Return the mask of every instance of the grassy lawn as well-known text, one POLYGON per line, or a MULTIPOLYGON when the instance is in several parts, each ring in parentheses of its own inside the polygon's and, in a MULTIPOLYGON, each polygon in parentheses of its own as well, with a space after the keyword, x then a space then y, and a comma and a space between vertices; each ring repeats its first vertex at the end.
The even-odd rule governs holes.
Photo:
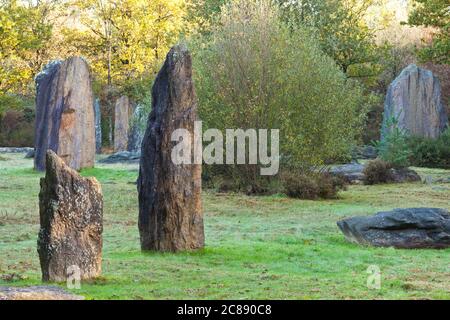
MULTIPOLYGON (((378 211, 402 207, 418 207, 429 206, 450 209, 450 184, 412 184, 369 186, 352 186, 340 195, 340 199, 329 201, 305 201, 289 199, 284 196, 252 197, 236 194, 220 194, 206 190, 202 193, 205 219, 206 249, 197 252, 170 254, 140 252, 137 224, 138 207, 136 185, 137 165, 99 165, 95 168, 83 171, 83 175, 97 177, 102 184, 104 196, 104 226, 103 277, 83 285, 81 289, 72 291, 89 299, 425 299, 450 299, 450 250, 398 250, 391 248, 367 248, 348 243, 336 227, 336 221, 345 217, 374 214, 378 211), (375 264, 381 269, 381 289, 368 289, 366 283, 368 275, 367 268, 375 264)), ((32 160, 23 159, 23 154, 2 154, 0 161, 0 286, 19 286, 40 284, 40 270, 36 244, 39 222, 38 194, 40 173, 32 171, 32 160)), ((420 174, 441 177, 450 177, 450 171, 431 169, 417 169, 420 174)))

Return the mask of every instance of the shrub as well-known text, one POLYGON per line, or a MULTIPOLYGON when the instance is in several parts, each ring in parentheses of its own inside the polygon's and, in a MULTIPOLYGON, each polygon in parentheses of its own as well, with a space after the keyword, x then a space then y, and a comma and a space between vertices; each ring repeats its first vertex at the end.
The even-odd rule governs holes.
POLYGON ((283 183, 286 195, 287 194, 290 198, 308 199, 312 200, 317 198, 319 193, 319 187, 317 183, 314 178, 305 174, 300 174, 298 175, 289 175, 283 178, 283 183))
POLYGON ((422 167, 441 168, 447 169, 450 168, 450 127, 437 139, 413 136, 409 136, 405 131, 401 130, 397 127, 397 121, 393 118, 386 122, 386 126, 390 129, 386 131, 385 138, 375 144, 380 158, 392 164, 393 168, 404 168, 410 165, 422 167))
POLYGON ((277 193, 280 191, 279 180, 268 176, 262 176, 258 175, 259 167, 255 165, 248 165, 247 168, 252 170, 240 171, 236 170, 235 166, 225 165, 204 165, 202 172, 202 182, 205 189, 207 188, 216 190, 220 192, 241 192, 250 195, 267 195, 277 193), (249 175, 253 175, 250 179, 249 175), (252 180, 252 184, 248 182, 252 180))
POLYGON ((342 178, 334 176, 328 173, 302 173, 298 174, 292 174, 284 175, 282 180, 283 182, 284 191, 289 197, 303 199, 308 199, 313 200, 318 198, 327 199, 332 199, 337 198, 338 191, 346 189, 346 183, 342 178))
POLYGON ((231 180, 227 179, 226 179, 219 182, 217 187, 217 191, 222 193, 235 192, 237 191, 237 188, 235 184, 231 180))
POLYGON ((364 176, 363 180, 364 184, 369 185, 384 183, 388 183, 388 182, 392 181, 392 176, 391 172, 392 166, 391 164, 383 160, 378 158, 379 159, 372 160, 368 162, 363 171, 364 176))
POLYGON ((325 199, 333 199, 337 198, 338 192, 341 190, 346 190, 348 183, 344 177, 332 175, 328 173, 322 173, 317 176, 317 178, 319 189, 319 197, 325 199))
POLYGON ((4 113, 3 116, 0 116, 0 146, 11 147, 29 147, 34 145, 34 110, 27 108, 21 110, 10 110, 4 113))
POLYGON ((397 126, 398 122, 396 118, 391 118, 386 121, 385 126, 385 134, 381 141, 375 143, 375 147, 377 148, 378 154, 381 159, 389 163, 396 168, 404 168, 410 166, 410 158, 412 154, 407 142, 408 140, 408 136, 406 132, 397 126))
POLYGON ((433 139, 417 137, 411 137, 408 141, 408 145, 411 150, 410 160, 412 165, 422 167, 439 168, 450 169, 450 129, 448 129, 437 139, 433 139))
MULTIPOLYGON (((322 52, 312 35, 304 28, 283 22, 276 1, 264 0, 235 0, 222 7, 219 22, 210 33, 201 35, 190 43, 193 50, 194 75, 199 103, 199 111, 204 130, 211 128, 222 130, 230 128, 280 129, 280 153, 294 165, 309 167, 322 164, 328 159, 339 159, 349 155, 356 136, 360 133, 365 117, 365 99, 361 85, 348 79, 331 58, 322 52)), ((259 183, 258 179, 245 164, 233 168, 244 181, 246 186, 259 183)))
POLYGON ((17 95, 9 94, 4 94, 0 92, 0 116, 9 111, 20 111, 29 108, 29 106, 33 105, 34 103, 33 99, 17 95))

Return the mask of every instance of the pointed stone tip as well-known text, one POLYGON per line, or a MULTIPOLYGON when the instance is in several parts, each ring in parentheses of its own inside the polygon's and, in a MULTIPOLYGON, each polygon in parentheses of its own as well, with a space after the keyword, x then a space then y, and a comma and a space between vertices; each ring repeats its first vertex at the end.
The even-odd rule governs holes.
POLYGON ((84 57, 80 56, 72 56, 68 58, 67 61, 72 62, 79 62, 84 64, 88 64, 86 59, 84 57))
POLYGON ((416 64, 412 63, 413 64, 409 64, 405 69, 418 69, 418 66, 416 64))
POLYGON ((167 56, 167 60, 170 60, 174 62, 177 62, 181 60, 186 58, 190 58, 190 53, 185 43, 181 43, 173 46, 170 50, 167 56))
POLYGON ((405 76, 407 76, 411 74, 412 73, 416 73, 421 69, 415 64, 409 64, 409 65, 403 68, 400 73, 394 81, 405 76))
POLYGON ((59 158, 56 153, 52 150, 48 149, 46 152, 46 162, 49 163, 57 161, 58 157, 59 158))
POLYGON ((64 62, 61 60, 52 60, 46 65, 44 67, 41 72, 40 72, 36 75, 34 79, 37 86, 37 91, 39 88, 39 83, 49 75, 56 71, 61 65, 64 62))
POLYGON ((52 150, 48 149, 46 152, 46 172, 54 171, 56 166, 60 167, 61 165, 62 159, 60 159, 58 155, 52 150))
POLYGON ((400 79, 402 77, 400 76, 408 75, 412 73, 419 73, 423 75, 421 76, 426 76, 433 77, 434 79, 434 75, 432 71, 418 66, 416 64, 412 63, 405 67, 401 72, 399 76, 400 79))
POLYGON ((189 51, 186 44, 184 43, 179 43, 175 45, 171 48, 171 51, 176 52, 183 52, 181 53, 187 52, 189 51))

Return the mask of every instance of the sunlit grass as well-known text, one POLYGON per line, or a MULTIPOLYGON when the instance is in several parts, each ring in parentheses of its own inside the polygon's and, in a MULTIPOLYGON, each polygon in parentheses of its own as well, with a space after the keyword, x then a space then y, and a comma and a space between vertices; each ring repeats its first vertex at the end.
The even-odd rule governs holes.
MULTIPOLYGON (((104 227, 103 276, 97 280, 82 284, 82 289, 75 292, 91 299, 261 299, 265 298, 282 299, 356 299, 427 298, 450 299, 450 250, 398 250, 390 248, 367 248, 348 243, 337 229, 336 221, 345 217, 372 214, 378 211, 401 207, 414 207, 429 206, 450 209, 450 184, 413 184, 366 186, 351 186, 348 191, 342 192, 339 200, 306 201, 290 199, 280 195, 265 197, 252 197, 236 194, 220 194, 207 190, 202 194, 205 218, 206 248, 200 251, 185 253, 144 253, 140 251, 137 223, 138 206, 136 185, 137 165, 100 165, 96 168, 83 170, 81 174, 95 176, 102 184, 104 196, 104 227), (367 289, 367 267, 376 264, 381 270, 381 290, 367 289)), ((5 154, 8 160, 0 162, 0 286, 40 284, 40 269, 36 246, 39 216, 38 198, 40 174, 32 170, 32 162, 21 155, 5 154), (17 274, 11 281, 1 279, 10 274, 17 274)), ((441 177, 450 177, 450 171, 431 169, 420 169, 420 174, 441 177)))

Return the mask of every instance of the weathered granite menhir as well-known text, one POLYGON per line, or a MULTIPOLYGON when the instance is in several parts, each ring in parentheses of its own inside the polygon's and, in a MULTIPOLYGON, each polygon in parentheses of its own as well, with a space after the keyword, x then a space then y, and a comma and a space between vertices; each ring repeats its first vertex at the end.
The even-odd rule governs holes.
MULTIPOLYGON (((142 144, 140 166, 138 181, 139 205, 139 226, 141 245, 142 250, 173 251, 198 249, 204 247, 204 234, 203 217, 201 203, 201 164, 175 164, 171 158, 172 149, 175 144, 170 138, 175 129, 185 129, 193 135, 194 123, 197 119, 197 99, 192 78, 192 66, 191 57, 186 47, 178 45, 170 50, 163 66, 159 72, 152 88, 152 109, 142 144)), ((193 142, 190 147, 193 154, 193 142)))
POLYGON ((126 96, 122 96, 116 101, 115 105, 114 128, 114 152, 127 151, 128 147, 129 121, 130 113, 132 107, 129 98, 126 96))
POLYGON ((441 92, 439 80, 435 77, 431 71, 420 68, 413 64, 411 64, 403 70, 400 74, 389 86, 384 105, 383 125, 381 135, 383 140, 391 129, 391 120, 395 119, 397 127, 402 130, 411 135, 432 138, 438 138, 448 125, 448 116, 445 108, 441 100, 441 92))
POLYGON ((342 220, 337 223, 338 226, 348 240, 360 244, 381 247, 390 247, 410 249, 415 248, 435 248, 437 249, 450 247, 450 214, 446 209, 432 208, 408 208, 406 209, 397 209, 385 212, 380 212, 372 216, 355 217, 342 220))
POLYGON ((96 154, 100 154, 102 150, 102 137, 101 116, 101 112, 100 101, 98 98, 94 99, 94 109, 95 129, 95 134, 96 154))
POLYGON ((101 274, 103 217, 103 199, 101 186, 95 178, 85 178, 80 176, 78 172, 68 167, 53 151, 49 150, 46 155, 46 175, 41 180, 41 188, 39 196, 40 220, 40 229, 37 243, 43 281, 53 281, 60 282, 65 281, 72 272, 79 276, 79 280, 94 278, 101 274))
POLYGON ((92 90, 89 67, 84 59, 77 57, 73 57, 63 61, 50 62, 36 78, 36 113, 35 136, 35 168, 41 171, 45 169, 46 153, 48 149, 53 150, 72 168, 77 170, 94 165, 95 153, 95 128, 92 90))
POLYGON ((130 128, 128 140, 128 145, 127 147, 129 152, 134 153, 140 153, 142 143, 145 132, 147 122, 148 114, 145 110, 144 106, 138 104, 135 108, 131 118, 130 124, 130 128))

